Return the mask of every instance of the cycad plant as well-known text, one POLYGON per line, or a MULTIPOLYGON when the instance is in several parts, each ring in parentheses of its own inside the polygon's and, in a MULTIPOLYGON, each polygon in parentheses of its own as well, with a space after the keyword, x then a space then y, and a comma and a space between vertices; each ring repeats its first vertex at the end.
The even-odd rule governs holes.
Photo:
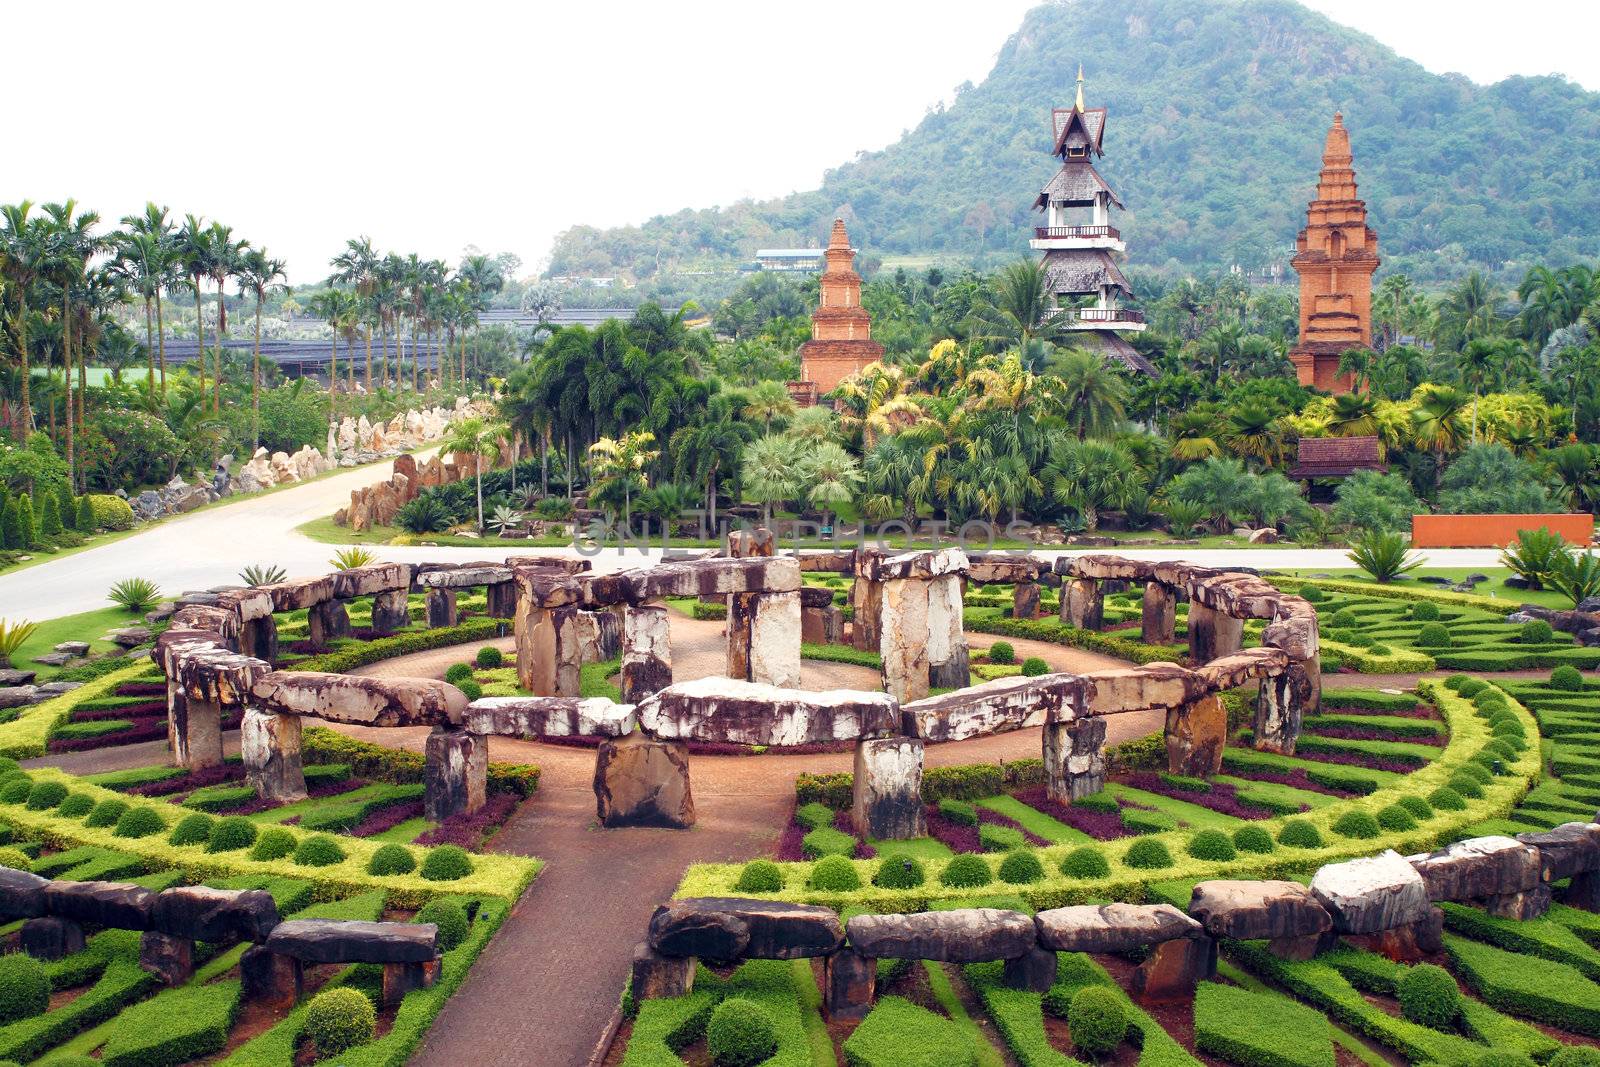
POLYGON ((239 573, 240 579, 247 585, 254 588, 280 583, 287 579, 286 571, 281 566, 270 564, 251 564, 244 567, 239 573))
POLYGON ((339 551, 329 562, 331 566, 340 571, 344 571, 366 566, 375 562, 377 558, 373 552, 365 548, 357 546, 353 546, 339 551))
POLYGON ((25 620, 10 621, 0 618, 0 667, 7 668, 13 667, 11 658, 32 635, 37 629, 36 624, 25 620))
POLYGON ((1407 541, 1401 534, 1392 532, 1370 531, 1351 543, 1350 560, 1379 583, 1388 583, 1421 566, 1423 561, 1421 556, 1409 553, 1407 541))
POLYGON ((1562 551, 1545 579, 1548 587, 1571 600, 1575 608, 1585 600, 1600 595, 1600 558, 1592 551, 1581 552, 1562 551))
POLYGON ((160 600, 159 587, 151 580, 137 577, 122 580, 114 584, 108 592, 108 600, 132 614, 143 614, 152 609, 160 600))
POLYGON ((1567 554, 1567 544, 1560 535, 1542 527, 1536 530, 1518 530, 1517 540, 1503 550, 1500 557, 1500 563, 1528 582, 1533 589, 1542 589, 1554 568, 1559 565, 1561 557, 1567 554))

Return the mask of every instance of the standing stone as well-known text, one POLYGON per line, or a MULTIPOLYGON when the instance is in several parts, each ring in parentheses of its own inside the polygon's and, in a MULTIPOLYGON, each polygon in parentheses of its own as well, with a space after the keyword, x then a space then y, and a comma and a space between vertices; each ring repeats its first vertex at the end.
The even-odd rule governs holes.
POLYGON ((239 646, 241 653, 257 658, 269 663, 276 661, 278 650, 278 632, 275 618, 269 615, 265 617, 246 621, 242 624, 239 639, 239 646))
POLYGON ((244 713, 241 728, 241 754, 248 782, 262 799, 283 803, 306 799, 307 792, 302 763, 302 724, 298 715, 274 713, 248 707, 244 713))
POLYGON ((303 993, 303 969, 299 959, 272 951, 261 945, 253 945, 244 952, 239 961, 242 1000, 247 1003, 259 1004, 274 1011, 283 1012, 293 1008, 303 993))
POLYGON ((424 785, 425 817, 434 822, 441 822, 452 816, 477 811, 485 804, 487 781, 487 736, 444 727, 435 727, 425 741, 424 785))
POLYGON ((725 629, 726 647, 726 661, 725 672, 728 677, 738 680, 750 681, 750 666, 753 619, 755 613, 757 593, 736 593, 727 596, 725 629))
POLYGON ((1013 592, 1013 618, 1023 620, 1035 619, 1039 614, 1041 594, 1039 584, 1028 582, 1015 584, 1013 592))
POLYGON ((348 637, 350 632, 348 613, 343 601, 332 599, 311 606, 308 611, 308 643, 317 651, 325 650, 332 640, 348 637))
POLYGON ((927 697, 929 690, 929 582, 921 579, 892 579, 882 583, 880 622, 880 651, 886 691, 902 703, 927 697))
POLYGON ((798 590, 756 595, 751 618, 748 661, 749 670, 748 681, 782 688, 797 688, 800 683, 801 659, 801 602, 798 590))
POLYGON ((1191 666, 1200 666, 1220 657, 1235 654, 1242 646, 1243 620, 1227 616, 1196 601, 1191 601, 1187 621, 1191 666))
POLYGON ((1194 702, 1170 708, 1167 713, 1165 739, 1170 773, 1193 777, 1209 778, 1220 772, 1226 736, 1227 713, 1218 695, 1210 694, 1194 702))
POLYGON ((970 683, 970 669, 969 650, 964 637, 962 579, 957 573, 928 579, 928 674, 930 688, 965 689, 970 683))
POLYGON ((382 972, 380 1005, 384 1007, 398 1006, 410 991, 432 988, 437 982, 442 970, 442 961, 436 958, 428 961, 384 963, 382 972))
POLYGON ((1170 939, 1158 945, 1150 956, 1134 972, 1130 986, 1134 997, 1145 1004, 1188 1000, 1194 996, 1198 982, 1214 977, 1218 960, 1216 942, 1208 937, 1170 939))
POLYGON ((374 595, 372 601, 372 630, 376 636, 385 636, 406 628, 410 623, 408 590, 404 589, 382 591, 374 595))
POLYGON ((683 997, 692 991, 697 961, 694 957, 669 957, 654 952, 647 942, 642 942, 634 949, 630 980, 630 992, 636 1002, 652 999, 683 997))
POLYGON ((852 822, 859 836, 876 840, 904 840, 926 835, 926 828, 921 790, 924 761, 923 739, 903 736, 858 741, 855 754, 852 801, 852 822))
POLYGON ((1100 630, 1103 625, 1103 593, 1097 580, 1089 578, 1072 578, 1063 583, 1061 599, 1061 621, 1072 627, 1088 630, 1100 630))
POLYGON ((178 937, 155 931, 146 931, 141 935, 139 965, 142 969, 156 975, 163 984, 169 987, 181 985, 189 981, 194 973, 194 942, 188 938, 178 937))
POLYGON ((1278 675, 1265 678, 1260 683, 1253 725, 1253 747, 1257 750, 1292 756, 1295 750, 1305 711, 1313 708, 1320 668, 1320 662, 1290 660, 1286 669, 1278 675))
POLYGON ((599 747, 593 784, 599 821, 606 827, 631 826, 659 826, 682 829, 694 825, 696 815, 690 784, 686 743, 654 741, 639 732, 617 740, 607 740, 599 747))
POLYGON ((85 944, 83 929, 78 922, 51 916, 27 919, 21 927, 19 938, 21 950, 33 958, 48 961, 58 960, 84 950, 85 944))
POLYGON ((221 707, 218 702, 198 699, 183 693, 180 686, 169 680, 169 742, 174 764, 196 770, 222 765, 224 759, 221 723, 221 707), (174 698, 173 689, 179 690, 174 698))
POLYGON ((1173 588, 1159 581, 1146 582, 1142 605, 1141 628, 1141 640, 1147 644, 1170 644, 1174 639, 1176 594, 1173 588))
POLYGON ((1048 723, 1043 727, 1043 757, 1048 797, 1063 804, 1100 792, 1105 786, 1105 762, 1103 751, 1107 725, 1103 717, 1088 717, 1048 723))
POLYGON ((858 1021, 870 1013, 875 995, 877 961, 846 947, 824 958, 825 1009, 829 1020, 858 1021))
POLYGON ((457 625, 459 618, 457 589, 440 586, 429 586, 426 591, 426 610, 427 624, 430 629, 448 628, 457 625))
POLYGON ((625 609, 621 671, 621 702, 632 704, 672 684, 672 666, 669 613, 666 607, 658 605, 630 605, 625 609))
POLYGON ((489 583, 486 587, 486 612, 491 618, 514 618, 516 613, 517 597, 517 589, 515 581, 489 583))
POLYGON ((518 679, 520 686, 535 696, 580 696, 580 660, 576 607, 533 608, 524 613, 523 624, 516 630, 518 679))
POLYGON ((869 579, 857 573, 852 588, 852 644, 856 649, 866 651, 879 651, 881 642, 880 633, 880 621, 883 584, 869 579))
POLYGON ((1041 994, 1049 991, 1056 983, 1058 976, 1058 958, 1055 952, 1042 947, 1036 947, 1024 955, 1006 959, 1003 966, 1002 979, 1007 987, 1041 994))

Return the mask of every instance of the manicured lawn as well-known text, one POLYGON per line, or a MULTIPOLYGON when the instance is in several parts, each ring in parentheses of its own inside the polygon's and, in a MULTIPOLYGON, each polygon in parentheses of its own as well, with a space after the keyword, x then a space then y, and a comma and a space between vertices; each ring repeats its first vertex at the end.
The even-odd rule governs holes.
POLYGON ((869 840, 868 843, 877 850, 879 856, 898 855, 923 860, 943 860, 951 858, 954 854, 952 850, 940 841, 931 837, 924 837, 901 841, 887 841, 869 840))
MULTIPOLYGON (((1415 588, 1438 591, 1445 590, 1444 586, 1417 581, 1424 576, 1435 576, 1458 582, 1472 574, 1486 574, 1490 580, 1477 584, 1473 589, 1474 595, 1504 599, 1516 604, 1532 603, 1551 608, 1569 609, 1573 606, 1570 600, 1550 590, 1525 590, 1506 587, 1505 578, 1514 576, 1506 567, 1492 566, 1479 568, 1450 568, 1424 567, 1410 573, 1404 578, 1387 584, 1388 588, 1404 589, 1415 588)), ((1300 576, 1327 576, 1347 581, 1355 581, 1377 585, 1360 569, 1301 568, 1297 569, 1285 569, 1284 573, 1300 576)))
POLYGON ((1013 819, 1026 830, 1053 843, 1085 844, 1093 842, 1095 838, 1077 829, 1067 825, 1027 805, 1008 795, 1002 795, 979 800, 977 804, 1013 819))
MULTIPOLYGON (((50 680, 60 669, 33 663, 33 658, 49 652, 56 644, 66 641, 88 641, 93 653, 113 649, 117 646, 97 640, 109 630, 130 626, 144 624, 142 616, 131 614, 118 607, 107 607, 93 611, 41 621, 34 633, 12 657, 13 665, 20 669, 38 670, 39 680, 50 680)), ((27 616, 19 614, 13 621, 27 616)))

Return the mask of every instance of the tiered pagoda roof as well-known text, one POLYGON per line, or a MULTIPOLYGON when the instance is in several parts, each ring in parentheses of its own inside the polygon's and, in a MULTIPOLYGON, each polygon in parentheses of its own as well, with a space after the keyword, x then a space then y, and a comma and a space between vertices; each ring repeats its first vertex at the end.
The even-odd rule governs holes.
POLYGON ((799 393, 813 397, 830 392, 846 377, 881 359, 884 351, 882 344, 871 339, 870 315, 860 304, 862 279, 853 267, 855 252, 850 243, 843 220, 835 219, 825 254, 826 267, 820 278, 818 306, 812 316, 812 338, 800 346, 801 382, 812 385, 799 393))

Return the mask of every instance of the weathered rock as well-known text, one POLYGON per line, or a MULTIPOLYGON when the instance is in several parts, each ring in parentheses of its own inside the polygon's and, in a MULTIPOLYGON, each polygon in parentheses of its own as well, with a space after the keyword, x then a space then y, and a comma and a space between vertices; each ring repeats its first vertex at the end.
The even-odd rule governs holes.
POLYGON ((1333 917, 1334 929, 1341 934, 1369 934, 1422 921, 1428 918, 1432 906, 1426 884, 1411 864, 1391 849, 1381 854, 1324 866, 1317 871, 1311 882, 1311 893, 1333 917))
POLYGON ((68 664, 75 658, 71 653, 53 652, 33 657, 32 662, 45 666, 58 667, 68 664))
POLYGON ((35 702, 35 698, 38 692, 38 687, 30 685, 18 685, 0 688, 0 709, 26 706, 35 702))
POLYGON ((643 571, 641 595, 636 599, 648 600, 671 596, 692 596, 754 592, 781 592, 798 590, 801 585, 798 561, 788 557, 730 559, 721 556, 697 561, 659 564, 643 571))
POLYGON ((1216 974, 1217 952, 1216 942, 1208 937, 1178 939, 1164 942, 1134 971, 1130 985, 1133 996, 1145 1004, 1188 1000, 1193 997, 1198 982, 1212 977, 1216 974))
POLYGON ((408 593, 406 587, 379 592, 373 595, 372 608, 372 630, 377 637, 394 633, 408 626, 410 622, 408 593))
POLYGON ((1077 578, 1100 580, 1147 581, 1152 577, 1152 563, 1103 554, 1086 554, 1073 557, 1058 557, 1056 573, 1077 578))
POLYGON ((1306 887, 1294 882, 1271 880, 1211 880, 1198 883, 1193 889, 1188 911, 1212 937, 1243 940, 1299 938, 1324 934, 1332 928, 1332 917, 1306 887))
POLYGON ((300 716, 291 714, 279 714, 247 707, 242 718, 240 741, 241 758, 246 770, 246 779, 261 798, 285 803, 305 799, 307 794, 302 762, 302 732, 300 716))
POLYGON ((924 760, 924 746, 921 739, 901 736, 858 741, 855 751, 852 802, 852 822, 860 836, 876 840, 905 840, 926 835, 926 827, 921 790, 924 760))
POLYGON ((621 669, 621 689, 623 700, 628 703, 634 703, 673 684, 669 614, 667 608, 657 605, 627 606, 624 616, 621 669))
POLYGON ((1040 586, 1035 583, 1018 583, 1013 589, 1013 619, 1029 620, 1037 618, 1040 612, 1040 586))
POLYGON ((414 576, 416 584, 426 589, 464 589, 513 581, 512 569, 506 566, 491 564, 469 564, 425 571, 414 576))
POLYGON ((477 811, 486 803, 488 748, 486 735, 452 728, 436 727, 428 734, 425 744, 424 781, 424 814, 430 821, 441 822, 453 816, 477 811))
POLYGON ((801 612, 800 598, 797 591, 755 595, 750 622, 748 666, 749 678, 752 682, 783 688, 797 687, 800 682, 801 612))
POLYGON ((427 625, 431 629, 440 629, 455 626, 459 620, 456 587, 429 586, 426 593, 425 604, 427 625))
POLYGON ((1486 836, 1456 842, 1432 853, 1406 857, 1411 866, 1421 875, 1431 901, 1461 901, 1481 899, 1531 890, 1541 884, 1542 870, 1539 851, 1513 838, 1504 836, 1486 836))
POLYGON ((1073 719, 1046 723, 1043 729, 1042 753, 1048 798, 1067 804, 1104 789, 1106 766, 1103 750, 1107 727, 1104 717, 1073 719))
POLYGON ((1175 939, 1197 937, 1202 934, 1202 924, 1169 904, 1141 905, 1113 903, 1101 906, 1089 905, 1071 906, 1038 912, 1034 917, 1039 943, 1049 950, 1100 953, 1123 953, 1175 939))
POLYGON ((80 641, 64 641, 53 646, 53 651, 64 653, 74 657, 86 655, 90 648, 89 643, 80 641))
POLYGON ((1050 674, 1031 677, 1013 676, 979 684, 960 691, 904 703, 901 709, 908 731, 931 742, 956 741, 972 737, 1041 725, 1046 721, 1076 717, 1086 709, 1088 688, 1080 675, 1050 674))
POLYGON ((1077 629, 1098 630, 1103 627, 1103 595, 1098 581, 1087 578, 1074 578, 1063 583, 1060 616, 1062 622, 1077 629))
POLYGON ((1237 652, 1242 644, 1243 619, 1228 616, 1201 602, 1191 600, 1187 623, 1191 664, 1200 665, 1237 652))
POLYGON ((1540 917, 1547 911, 1552 900, 1552 889, 1546 885, 1540 885, 1528 891, 1504 894, 1488 898, 1483 902, 1486 912, 1495 917, 1525 921, 1540 917))
POLYGON ((1116 668, 1080 675, 1086 684, 1085 706, 1089 714, 1100 715, 1156 708, 1169 709, 1181 707, 1206 695, 1206 687, 1195 673, 1172 663, 1157 662, 1135 667, 1116 668))
POLYGON ((981 553, 969 552, 966 576, 974 584, 1012 584, 1037 583, 1042 569, 1048 570, 1048 564, 1025 554, 981 553))
POLYGON ((432 988, 437 982, 442 972, 442 961, 437 958, 427 961, 411 963, 388 963, 383 965, 379 1005, 386 1008, 398 1007, 408 993, 417 990, 432 988))
POLYGON ((460 725, 466 712, 467 698, 457 687, 435 679, 405 678, 391 679, 307 671, 276 671, 260 676, 250 692, 264 709, 321 718, 330 721, 384 727, 428 725, 460 725))
POLYGON ((652 999, 681 997, 692 991, 697 962, 694 957, 680 957, 664 956, 652 950, 648 943, 641 942, 633 952, 629 991, 636 1002, 652 999))
POLYGON ((894 579, 881 582, 881 601, 878 619, 880 648, 885 689, 899 701, 908 702, 927 697, 929 689, 929 582, 916 579, 894 579))
POLYGON ((616 703, 606 698, 546 697, 483 697, 470 703, 463 726, 470 733, 520 737, 558 737, 583 736, 622 737, 632 732, 638 724, 633 705, 616 703))
POLYGON ((333 593, 337 598, 346 600, 388 592, 409 590, 413 579, 413 565, 405 563, 386 563, 372 564, 340 571, 333 575, 334 582, 333 593))
POLYGON ((155 893, 138 885, 99 881, 66 882, 54 880, 42 888, 45 915, 81 923, 90 923, 115 928, 144 931, 151 928, 155 893))
POLYGON ((307 963, 418 963, 432 960, 437 954, 437 927, 429 923, 416 923, 302 919, 285 921, 275 927, 263 945, 268 951, 290 956, 307 963))
POLYGON ((157 976, 163 985, 173 987, 187 983, 194 975, 194 944, 192 940, 155 931, 146 931, 141 936, 139 962, 142 969, 157 976))
POLYGON ((824 608, 832 606, 834 602, 834 591, 827 586, 802 586, 798 592, 803 608, 824 608))
POLYGON ((637 706, 639 722, 647 733, 664 740, 696 740, 781 746, 885 736, 899 731, 901 718, 897 704, 890 695, 851 690, 813 691, 782 688, 712 676, 674 684, 642 700, 637 706))
POLYGON ((1165 736, 1169 772, 1187 776, 1209 778, 1220 772, 1227 731, 1227 713, 1218 696, 1211 694, 1187 705, 1168 709, 1165 736))
POLYGON ((1141 640, 1147 644, 1163 645, 1173 642, 1175 634, 1175 611, 1176 597, 1173 588, 1156 581, 1146 582, 1142 604, 1141 625, 1141 640))
POLYGON ((22 951, 33 958, 48 961, 58 960, 82 951, 86 945, 82 927, 78 922, 51 916, 27 919, 22 925, 19 936, 19 943, 22 951))
POLYGON ((871 958, 905 958, 957 963, 971 963, 1014 958, 1032 952, 1038 941, 1033 919, 1016 911, 983 908, 901 914, 868 914, 853 916, 845 925, 852 949, 871 958))
POLYGON ((1414 923, 1366 935, 1350 935, 1346 939, 1352 946, 1380 954, 1398 962, 1417 963, 1443 949, 1444 914, 1440 908, 1434 906, 1427 917, 1414 923))
POLYGON ((1538 850, 1544 874, 1544 880, 1552 883, 1579 875, 1600 870, 1600 825, 1590 822, 1567 822, 1548 831, 1520 833, 1515 837, 1518 842, 1538 850))
POLYGON ((538 696, 580 696, 581 643, 578 628, 578 608, 567 606, 545 608, 532 605, 524 584, 515 626, 519 686, 538 696))
POLYGON ((925 580, 947 575, 959 575, 967 569, 968 561, 965 552, 958 547, 891 554, 869 549, 858 553, 857 572, 872 581, 883 582, 894 580, 925 580))
POLYGON ((156 894, 151 911, 151 930, 174 937, 211 942, 264 941, 279 922, 278 912, 271 894, 262 890, 225 890, 202 886, 173 887, 156 894))
POLYGON ((1259 688, 1253 723, 1252 746, 1258 750, 1284 755, 1294 755, 1305 714, 1315 714, 1318 708, 1320 691, 1320 660, 1313 659, 1308 661, 1291 660, 1280 674, 1263 679, 1259 688))
POLYGON ((131 649, 149 642, 153 637, 153 632, 147 627, 137 626, 114 629, 105 635, 105 639, 123 649, 131 649))
POLYGON ((599 821, 605 826, 661 826, 680 829, 690 827, 695 821, 695 809, 690 784, 686 745, 681 742, 656 741, 636 733, 622 738, 603 742, 597 753, 594 786, 599 821))
POLYGON ((36 672, 31 670, 6 668, 0 670, 0 686, 6 687, 25 686, 30 684, 36 679, 36 672))
POLYGON ((654 951, 669 956, 691 956, 714 960, 730 960, 739 958, 790 959, 829 955, 841 946, 845 935, 835 912, 825 907, 744 898, 708 897, 679 899, 657 907, 649 926, 649 945, 654 951))
POLYGON ((245 951, 240 959, 241 996, 246 1003, 257 1004, 275 1011, 289 1011, 299 1000, 303 991, 303 969, 300 959, 272 951, 261 945, 255 945, 245 951))
POLYGON ((1197 667, 1195 671, 1208 687, 1219 690, 1232 689, 1243 685, 1249 681, 1265 678, 1282 672, 1288 667, 1288 657, 1280 650, 1267 647, 1254 647, 1219 657, 1197 667))
POLYGON ((824 1007, 829 1020, 851 1021, 863 1019, 871 1011, 875 995, 877 968, 877 960, 862 955, 848 946, 824 958, 824 1007))
POLYGON ((1058 961, 1056 953, 1036 946, 1025 955, 1004 960, 1001 980, 1009 988, 1043 994, 1049 991, 1056 983, 1058 976, 1058 961))
POLYGON ((854 573, 855 565, 855 549, 802 549, 794 554, 802 572, 822 572, 849 575, 854 573))
POLYGON ((45 914, 43 891, 50 881, 32 873, 0 866, 0 920, 9 920, 35 918, 45 914))
POLYGON ((928 582, 927 627, 928 682, 930 687, 958 689, 966 688, 970 683, 969 651, 963 631, 963 592, 961 576, 951 574, 934 578, 928 582))
POLYGON ((272 597, 273 609, 277 613, 308 609, 333 598, 335 578, 332 574, 319 577, 293 579, 276 584, 258 587, 272 597))
POLYGON ((859 650, 881 652, 881 637, 882 583, 866 579, 858 573, 852 586, 851 600, 852 608, 851 636, 853 646, 859 650))

